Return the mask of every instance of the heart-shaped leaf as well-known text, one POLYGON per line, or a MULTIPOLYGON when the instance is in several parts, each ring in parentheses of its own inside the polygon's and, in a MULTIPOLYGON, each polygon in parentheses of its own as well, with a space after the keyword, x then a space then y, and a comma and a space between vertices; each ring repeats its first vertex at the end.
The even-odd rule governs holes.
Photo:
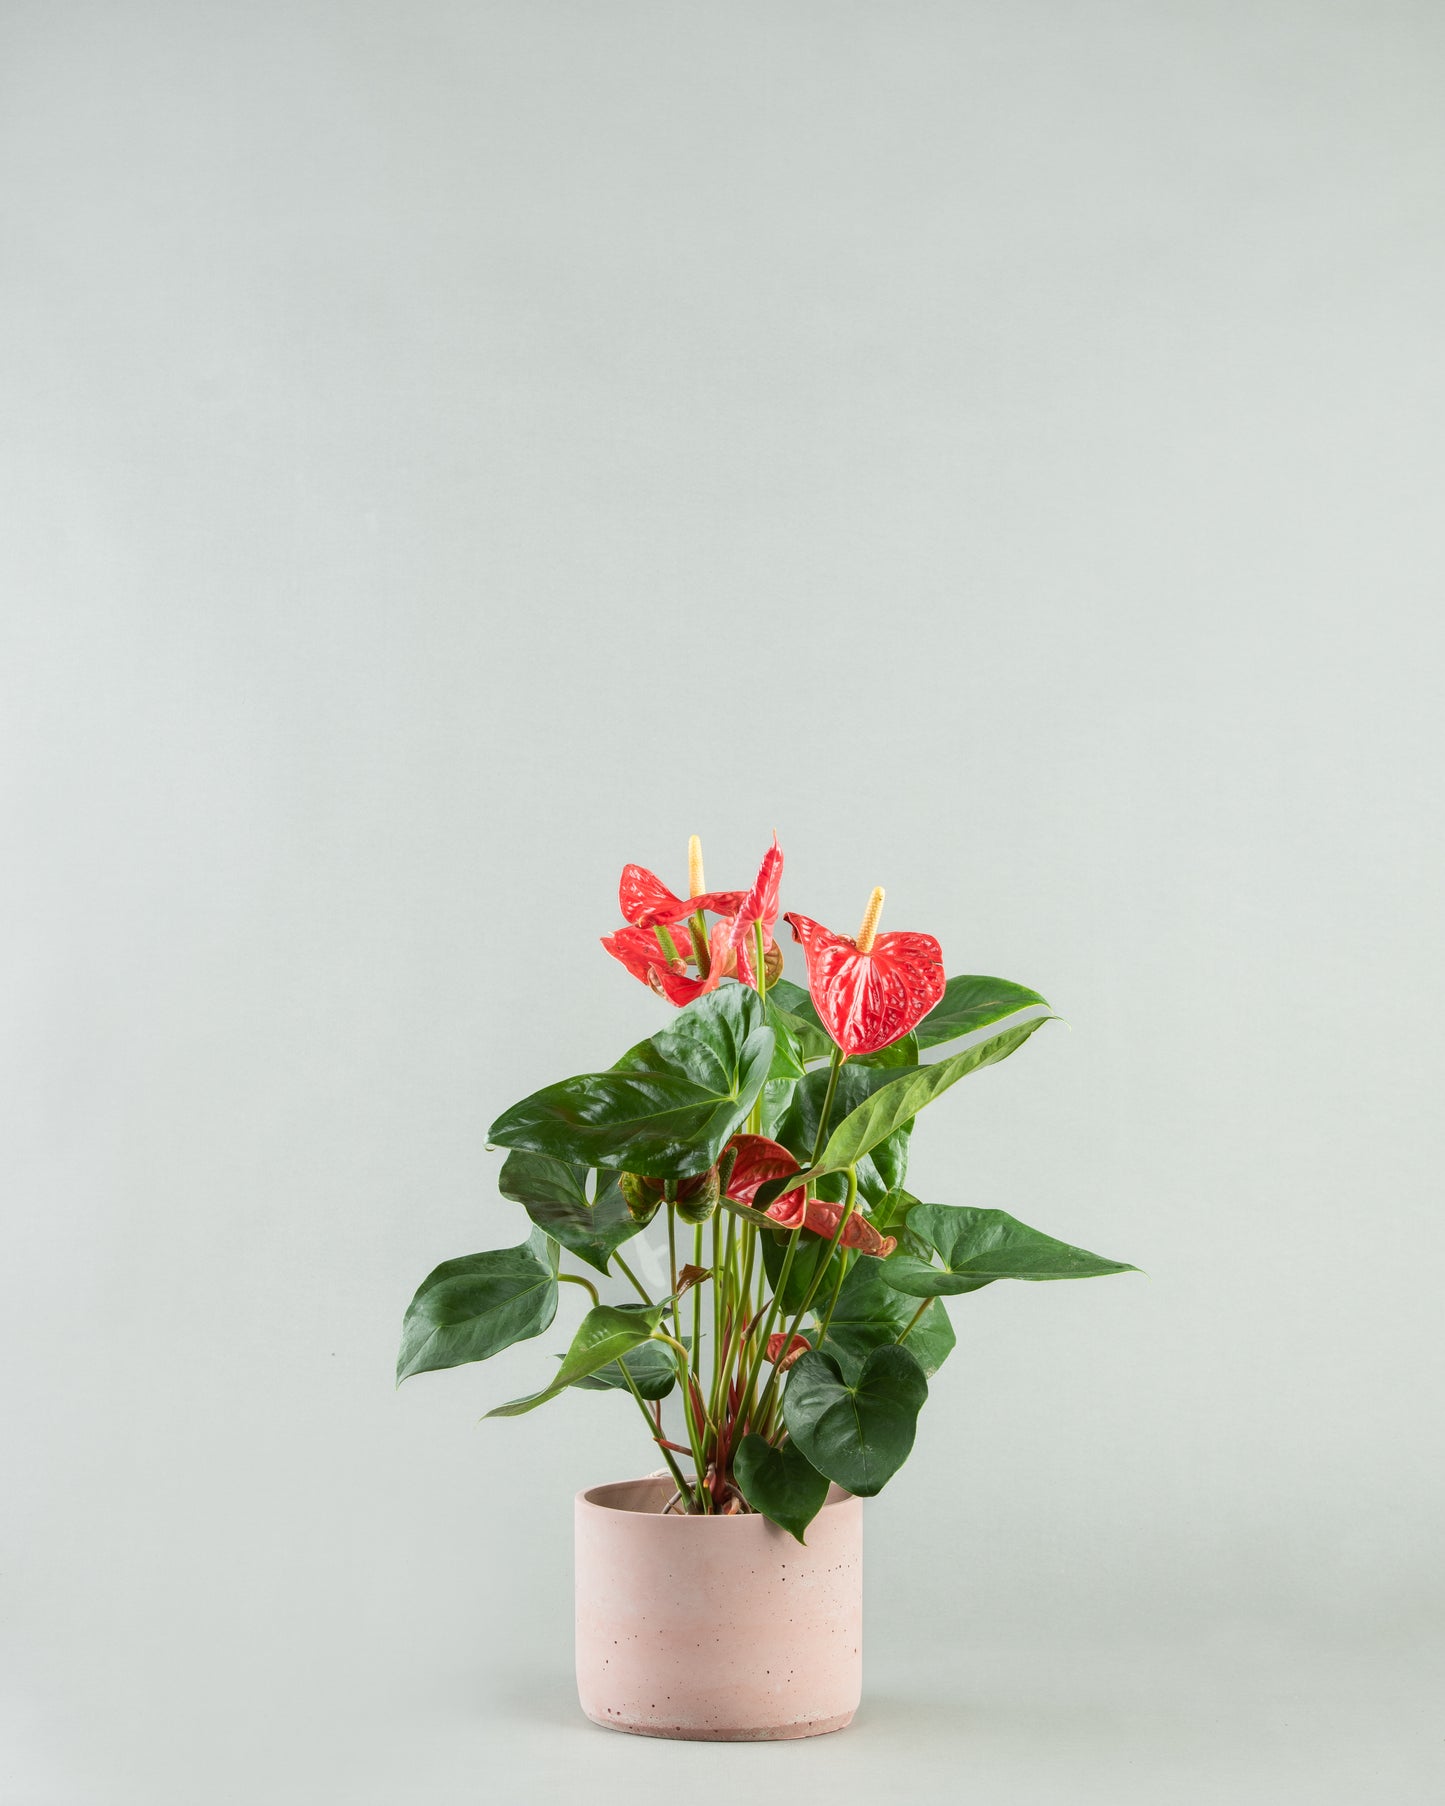
POLYGON ((913 1444, 918 1414, 929 1390, 922 1367, 905 1346, 887 1345, 873 1350, 852 1382, 845 1380, 837 1362, 824 1352, 812 1351, 801 1356, 790 1372, 784 1400, 784 1418, 791 1437, 815 1469, 859 1497, 875 1496, 907 1458, 913 1444))
POLYGON ((915 1029, 919 1047, 925 1050, 989 1026, 1023 1009, 1034 1007, 1048 1008, 1046 1000, 1037 992, 1013 982, 991 977, 959 975, 948 980, 942 998, 915 1029))
POLYGON ((845 1375, 856 1375, 874 1349, 894 1343, 907 1330, 907 1346, 928 1376, 938 1370, 956 1345, 955 1333, 944 1305, 935 1299, 909 1331, 908 1326, 919 1306, 886 1284, 883 1276, 895 1257, 887 1261, 856 1259, 843 1284, 821 1351, 834 1356, 845 1375))
POLYGON ((486 1413, 487 1417, 509 1417, 523 1414, 552 1399, 572 1385, 615 1362, 649 1339, 660 1323, 669 1300, 650 1305, 596 1306, 585 1315, 551 1384, 539 1392, 498 1406, 486 1413))
POLYGON ((539 1230, 527 1242, 515 1247, 457 1258, 442 1263, 423 1281, 405 1315, 397 1371, 397 1384, 414 1374, 484 1360, 515 1343, 536 1336, 551 1324, 557 1305, 555 1248, 539 1230))
POLYGON ((788 1441, 781 1449, 770 1446, 761 1435, 750 1433, 741 1440, 733 1456, 733 1476, 748 1505, 804 1543, 804 1531, 825 1502, 829 1489, 829 1479, 813 1467, 796 1444, 788 1441))
POLYGON ((583 1375, 572 1382, 575 1388, 583 1390, 629 1390, 623 1371, 624 1366, 637 1391, 644 1399, 657 1400, 668 1396, 676 1383, 677 1367, 675 1352, 667 1345, 654 1339, 642 1343, 620 1358, 591 1373, 583 1375))
POLYGON ((545 1155, 516 1150, 508 1154, 497 1183, 502 1196, 523 1205, 532 1221, 563 1246, 603 1274, 608 1274, 611 1253, 643 1227, 628 1212, 614 1172, 598 1172, 595 1198, 588 1198, 588 1170, 545 1155))
POLYGON ((769 1074, 775 1038, 765 1019, 765 1006, 753 990, 730 981, 681 1010, 671 1026, 630 1050, 610 1071, 571 1078, 534 1093, 504 1113, 491 1127, 488 1138, 495 1144, 553 1156, 570 1164, 619 1169, 658 1178, 679 1178, 701 1173, 714 1163, 727 1139, 743 1123, 769 1074))
POLYGON ((963 1294, 1001 1279, 1044 1281, 1101 1276, 1138 1269, 1127 1264, 1101 1257, 1032 1229, 1002 1210, 930 1204, 917 1204, 908 1211, 908 1230, 921 1237, 941 1257, 941 1267, 903 1252, 882 1263, 881 1276, 891 1288, 915 1298, 963 1294))

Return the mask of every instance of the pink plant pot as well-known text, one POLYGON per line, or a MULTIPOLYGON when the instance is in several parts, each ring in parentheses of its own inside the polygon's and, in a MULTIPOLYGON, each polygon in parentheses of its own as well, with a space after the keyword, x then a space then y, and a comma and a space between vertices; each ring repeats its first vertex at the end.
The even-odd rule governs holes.
POLYGON ((850 1723, 861 1697, 862 1563, 862 1502, 835 1486, 801 1544, 761 1516, 663 1516, 660 1509, 674 1489, 670 1479, 655 1477, 592 1488, 576 1497, 576 1668, 581 1708, 594 1723, 634 1734, 675 1739, 740 1741, 803 1738, 841 1729, 850 1723))

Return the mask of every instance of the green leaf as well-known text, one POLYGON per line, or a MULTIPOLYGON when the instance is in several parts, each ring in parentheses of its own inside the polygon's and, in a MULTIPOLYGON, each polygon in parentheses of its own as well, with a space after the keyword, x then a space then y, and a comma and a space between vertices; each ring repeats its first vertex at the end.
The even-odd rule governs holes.
POLYGON ((1049 1005, 1039 993, 1010 981, 989 977, 960 975, 947 981, 943 998, 922 1021, 915 1031, 919 1047, 925 1050, 988 1026, 1026 1008, 1049 1005))
POLYGON ((789 1026, 798 1044, 803 1060, 831 1059, 835 1044, 822 1023, 808 991, 786 980, 779 980, 768 987, 767 997, 770 1003, 787 1017, 789 1026))
POLYGON ((1003 1032, 935 1064, 904 1069, 841 1120, 829 1136, 816 1170, 820 1173, 847 1169, 910 1120, 925 1106, 969 1073, 1004 1059, 1022 1045, 1048 1017, 1041 1017, 1003 1032))
POLYGON ((873 1053, 854 1057, 849 1063, 852 1067, 887 1068, 918 1065, 919 1043, 915 1034, 910 1032, 873 1053))
POLYGON ((509 1417, 523 1414, 552 1399, 580 1379, 596 1373, 648 1340, 660 1323, 669 1301, 662 1301, 652 1305, 596 1306, 585 1315, 551 1384, 539 1392, 498 1406, 486 1413, 487 1417, 509 1417))
POLYGON ((488 1139, 500 1145, 553 1156, 570 1164, 622 1169, 652 1177, 678 1178, 700 1173, 715 1162, 729 1136, 742 1125, 769 1074, 775 1039, 766 1022, 764 1005, 753 989, 729 982, 683 1009, 670 1026, 629 1051, 609 1072, 583 1075, 540 1090, 505 1112, 491 1127, 488 1139))
POLYGON ((650 1339, 623 1356, 590 1374, 586 1374, 572 1382, 575 1388, 585 1390, 629 1390, 623 1370, 624 1365, 643 1399, 656 1400, 666 1397, 673 1389, 677 1376, 675 1352, 667 1345, 650 1339))
MULTIPOLYGON (((797 1083, 788 1109, 778 1121, 775 1138, 806 1167, 812 1153, 829 1078, 828 1069, 816 1069, 797 1083)), ((886 1138, 857 1163, 858 1189, 865 1202, 872 1204, 901 1183, 906 1174, 911 1122, 906 1122, 891 1136, 886 1138)), ((898 1078, 899 1072, 885 1067, 869 1067, 851 1059, 840 1068, 830 1120, 837 1124, 898 1078)), ((846 1177, 841 1172, 823 1176, 814 1193, 827 1201, 840 1201, 846 1190, 846 1177)))
POLYGON ((806 1071, 797 1035, 792 1024, 793 1019, 776 1004, 770 991, 765 1001, 767 1020, 774 1033, 775 1041, 774 1053, 769 1072, 769 1081, 800 1079, 806 1071))
POLYGON ((851 1382, 845 1379, 836 1360, 815 1350, 801 1355, 789 1374, 784 1400, 784 1416, 789 1434, 815 1469, 859 1497, 875 1496, 905 1461, 913 1445, 918 1415, 929 1390, 923 1369, 907 1347, 890 1345, 874 1349, 851 1382))
POLYGON ((882 1264, 882 1275, 891 1288, 915 1298, 962 1294, 1001 1279, 1040 1281, 1084 1278, 1138 1270, 1130 1265, 1101 1257, 1032 1229, 1002 1210, 918 1203, 908 1213, 908 1227, 941 1256, 942 1268, 900 1252, 882 1264))
POLYGON ((890 1190, 872 1207, 869 1216, 874 1225, 886 1233, 898 1233, 906 1222, 909 1213, 920 1200, 899 1186, 890 1190))
POLYGON ((515 1247, 462 1257, 442 1263, 423 1281, 405 1315, 397 1367, 397 1383, 417 1373, 448 1368, 488 1358, 515 1343, 538 1335, 551 1324, 557 1305, 556 1265, 545 1237, 536 1231, 528 1242, 515 1247))
POLYGON ((733 1476, 748 1505, 804 1543, 804 1531, 826 1501, 830 1480, 816 1470, 795 1443, 786 1443, 781 1449, 770 1446, 759 1434, 749 1433, 741 1440, 733 1456, 733 1476))
POLYGON ((516 1150, 510 1153, 502 1167, 497 1186, 504 1197, 523 1205, 534 1224, 602 1274, 608 1274, 611 1253, 643 1227, 630 1216, 619 1190, 616 1173, 598 1172, 595 1202, 588 1199, 588 1170, 545 1155, 516 1150))
MULTIPOLYGON (((835 1358, 846 1375, 856 1374, 874 1349, 897 1342, 919 1307, 885 1283, 883 1275, 897 1255, 886 1261, 857 1258, 844 1281, 822 1350, 835 1358)), ((955 1346, 955 1333, 943 1303, 933 1301, 908 1334, 906 1345, 928 1376, 936 1372, 955 1346)))

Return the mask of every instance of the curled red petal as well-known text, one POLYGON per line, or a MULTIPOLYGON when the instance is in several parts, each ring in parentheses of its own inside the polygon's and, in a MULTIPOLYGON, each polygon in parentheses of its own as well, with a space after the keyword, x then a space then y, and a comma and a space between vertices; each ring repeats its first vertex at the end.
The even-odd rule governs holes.
POLYGON ((655 935, 651 929, 624 927, 607 936, 601 937, 601 943, 608 952, 622 963, 633 976, 652 985, 654 972, 667 967, 667 962, 655 935))
POLYGON ((784 917, 805 953, 812 1001, 830 1034, 847 1056, 874 1053, 910 1031, 939 1001, 946 985, 939 942, 930 935, 904 932, 879 935, 867 953, 860 952, 854 942, 797 913, 784 917))
POLYGON ((665 970, 658 973, 658 986, 666 997, 680 1007, 717 988, 722 979, 733 975, 736 963, 734 953, 728 943, 726 921, 719 921, 713 925, 709 938, 710 968, 706 978, 692 976, 681 970, 665 970))
POLYGON ((738 907, 732 923, 731 934, 732 945, 737 946, 749 935, 755 923, 762 923, 766 943, 771 940, 779 909, 779 896, 784 857, 775 833, 772 845, 765 854, 754 882, 738 907))
POLYGON ((619 907, 626 921, 636 927, 648 929, 680 920, 688 913, 688 907, 651 870, 629 863, 623 869, 619 885, 619 907))
POLYGON ((619 905, 624 918, 633 926, 644 928, 672 925, 682 921, 700 909, 729 917, 735 913, 747 893, 740 891, 708 893, 689 899, 678 897, 649 869, 630 864, 624 867, 619 884, 619 905))
MULTIPOLYGON (((760 1187, 770 1180, 785 1177, 800 1170, 798 1160, 785 1148, 768 1138, 759 1135, 741 1134, 733 1137, 727 1145, 735 1156, 725 1195, 735 1201, 751 1206, 760 1187)), ((788 1193, 789 1197, 802 1197, 802 1192, 788 1193)))
POLYGON ((766 1351, 766 1358, 770 1363, 780 1366, 782 1371, 787 1371, 802 1354, 810 1350, 812 1344, 801 1334, 795 1334, 788 1344, 786 1355, 783 1351, 785 1332, 777 1331, 769 1336, 766 1351))

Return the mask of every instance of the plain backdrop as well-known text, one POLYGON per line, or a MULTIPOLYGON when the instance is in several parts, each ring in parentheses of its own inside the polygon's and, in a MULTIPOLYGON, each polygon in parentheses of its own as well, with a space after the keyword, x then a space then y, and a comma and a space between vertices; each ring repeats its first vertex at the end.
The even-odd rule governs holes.
POLYGON ((0 383, 3 387, 3 1503, 0 1797, 11 1806, 398 1806, 431 1799, 957 1797, 1014 1802, 1437 1800, 1442 1783, 1441 1116, 1441 496, 1445 470, 1445 15, 1427 0, 725 5, 398 0, 7 4, 0 11, 0 383), (949 966, 1038 986, 1067 1020, 936 1104, 917 1133, 912 1189, 940 1201, 998 1205, 1149 1276, 989 1290, 955 1304, 959 1349, 935 1382, 913 1459, 868 1515, 867 1702, 846 1735, 788 1747, 671 1746, 605 1734, 580 1719, 570 1681, 571 1494, 654 1466, 621 1399, 577 1394, 526 1420, 477 1423, 487 1406, 537 1384, 581 1307, 493 1364, 391 1385, 401 1310, 439 1259, 521 1239, 484 1138, 492 1115, 543 1082, 608 1063, 667 1013, 599 949, 627 859, 684 882, 686 835, 702 833, 714 884, 745 884, 775 827, 787 854, 786 904, 849 930, 874 882, 888 887, 887 926, 936 932, 949 966))

